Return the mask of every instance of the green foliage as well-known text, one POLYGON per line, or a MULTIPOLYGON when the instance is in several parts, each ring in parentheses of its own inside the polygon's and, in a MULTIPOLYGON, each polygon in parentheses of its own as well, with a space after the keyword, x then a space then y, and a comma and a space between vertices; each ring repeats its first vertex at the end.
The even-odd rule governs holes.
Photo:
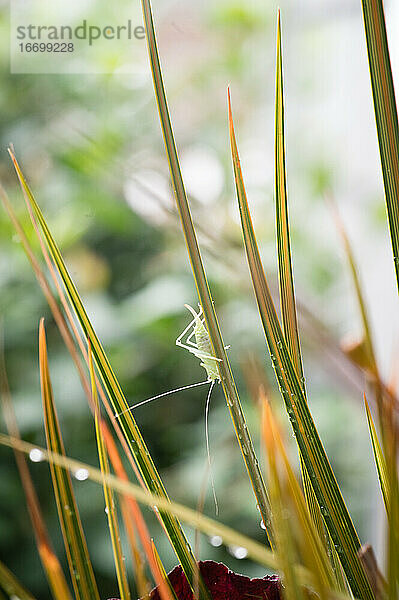
MULTIPOLYGON (((286 600, 306 598, 311 587, 323 598, 349 598, 348 585, 357 599, 396 598, 399 575, 397 557, 399 510, 396 415, 398 403, 393 385, 382 380, 364 295, 348 236, 341 227, 364 335, 352 349, 339 350, 336 340, 294 291, 293 261, 299 205, 310 225, 318 222, 318 196, 332 193, 337 175, 323 158, 317 157, 306 175, 313 196, 302 206, 300 189, 288 211, 281 33, 278 20, 275 113, 275 193, 277 224, 277 255, 281 319, 277 315, 274 295, 263 272, 271 246, 270 208, 264 201, 270 194, 268 176, 259 184, 249 168, 248 198, 255 197, 253 217, 265 247, 258 248, 242 175, 229 100, 230 139, 243 236, 259 310, 278 384, 298 446, 304 493, 296 480, 293 442, 280 432, 274 395, 261 368, 249 374, 245 344, 260 357, 260 332, 248 299, 251 295, 232 214, 223 107, 207 105, 193 80, 190 114, 179 111, 179 95, 190 95, 191 87, 170 85, 172 105, 182 142, 182 159, 178 155, 161 69, 150 0, 142 0, 150 62, 171 180, 165 175, 153 104, 147 102, 148 87, 122 85, 101 76, 82 82, 58 77, 4 79, 5 96, 0 101, 0 122, 3 138, 12 138, 23 150, 32 189, 38 190, 40 207, 11 151, 33 225, 31 229, 28 215, 15 207, 15 185, 7 169, 1 166, 1 176, 10 191, 11 201, 1 192, 10 220, 0 222, 0 242, 12 265, 0 261, 1 308, 6 320, 6 351, 19 421, 24 435, 33 445, 0 434, 0 443, 26 453, 40 448, 42 414, 34 401, 39 383, 31 365, 38 315, 50 315, 14 245, 15 228, 55 319, 47 318, 54 386, 60 398, 59 423, 52 396, 43 324, 40 331, 40 369, 49 450, 42 455, 50 464, 76 598, 98 597, 97 587, 115 595, 111 556, 102 552, 104 521, 101 495, 91 488, 77 488, 74 500, 70 473, 81 467, 104 489, 120 596, 129 599, 130 568, 126 572, 116 506, 120 500, 122 517, 134 555, 137 536, 155 583, 175 561, 165 544, 168 538, 194 590, 198 582, 198 572, 190 536, 182 530, 180 519, 208 537, 223 539, 223 546, 203 549, 203 557, 227 561, 234 569, 234 547, 243 547, 253 562, 245 563, 248 574, 263 574, 265 568, 281 572, 286 600), (330 464, 308 402, 299 332, 306 352, 308 339, 317 342, 313 360, 306 361, 309 395, 324 399, 323 415, 331 415, 331 428, 341 426, 326 379, 320 382, 318 355, 333 348, 344 366, 369 383, 378 418, 379 434, 368 406, 367 419, 388 522, 386 581, 377 566, 365 561, 353 509, 345 505, 339 455, 330 464), (215 434, 215 477, 221 484, 224 525, 167 498, 165 485, 187 504, 196 505, 204 466, 203 398, 199 389, 137 414, 126 411, 127 406, 172 387, 198 380, 193 365, 173 348, 183 302, 195 303, 171 198, 173 189, 198 296, 203 312, 233 428, 227 426, 225 406, 216 408, 210 417, 215 434), (189 130, 198 130, 201 140, 213 144, 223 173, 219 196, 209 202, 185 191, 191 173, 184 160, 189 130), (86 415, 79 382, 59 345, 57 326, 72 357, 95 421, 101 472, 85 464, 94 460, 93 419, 86 415), (97 389, 124 450, 123 461, 130 465, 141 486, 128 482, 114 442, 100 413, 97 389), (139 529, 144 520, 126 500, 134 498, 153 509, 154 516, 145 515, 158 549, 149 550, 149 533, 139 529), (266 448, 267 479, 264 475, 255 452, 262 432, 266 448), (86 462, 76 463, 65 456, 62 438, 86 462), (97 116, 93 129, 86 102, 94 97, 97 116), (76 505, 86 512, 87 547, 76 505), (233 345, 228 357, 218 319, 233 345), (273 549, 269 550, 259 523, 259 510, 273 549), (147 182, 139 182, 141 169, 151 163, 147 182), (37 256, 41 250, 50 273, 44 271, 37 256), (50 112, 63 101, 62 117, 50 112), (240 468, 237 450, 241 451, 247 472, 240 468), (230 362, 244 367, 233 375, 230 362), (113 467, 122 478, 112 476, 107 454, 113 467), (301 322, 301 314, 311 324, 308 330, 301 322), (255 498, 248 494, 248 474, 255 498), (265 410, 261 429, 259 405, 265 410), (83 365, 89 366, 91 388, 83 365), (109 106, 121 108, 115 116, 109 106), (131 106, 139 107, 131 119, 131 106)), ((388 213, 397 274, 398 268, 397 162, 398 126, 382 4, 379 0, 362 1, 388 213)), ((253 90, 259 86, 262 58, 256 50, 256 78, 248 65, 250 36, 263 36, 271 13, 263 4, 219 1, 206 12, 212 35, 226 35, 216 60, 235 77, 242 76, 241 94, 250 96, 247 104, 237 101, 239 118, 262 131, 262 116, 251 111, 253 90)), ((307 230, 301 249, 308 259, 310 291, 330 293, 338 279, 331 250, 322 244, 317 253, 317 231, 307 230)), ((27 581, 39 598, 49 598, 35 569, 33 545, 25 547, 27 581)), ((8 595, 33 600, 11 572, 0 563, 0 586, 8 595)), ((43 509, 52 531, 57 531, 55 512, 49 501, 51 485, 42 476, 43 509)), ((208 59, 196 69, 198 88, 215 85, 208 59)), ((18 494, 14 472, 7 469, 6 509, 11 511, 18 494)), ((351 462, 351 485, 356 496, 360 485, 351 462)), ((329 358, 330 384, 340 370, 329 358)), ((348 425, 350 443, 354 446, 358 428, 348 425)), ((205 181, 210 174, 200 162, 197 171, 205 181)), ((200 580, 200 599, 211 597, 200 580)), ((0 548, 6 527, 0 515, 0 548)), ((56 554, 62 555, 60 539, 55 538, 56 554)), ((171 600, 167 585, 161 594, 171 600)))

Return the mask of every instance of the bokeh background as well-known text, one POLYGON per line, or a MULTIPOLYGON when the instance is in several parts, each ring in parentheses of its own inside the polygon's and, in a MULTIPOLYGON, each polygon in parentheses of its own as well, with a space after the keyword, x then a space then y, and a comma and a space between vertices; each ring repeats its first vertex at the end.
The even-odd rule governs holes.
MULTIPOLYGON (((141 75, 11 75, 8 60, 8 2, 1 2, 0 177, 27 229, 31 231, 6 147, 11 141, 63 252, 92 319, 127 396, 132 403, 178 386, 200 381, 204 374, 196 358, 175 346, 175 339, 189 320, 183 303, 196 304, 195 290, 173 200, 148 65, 144 63, 141 75)), ((365 382, 361 374, 347 359, 341 348, 360 339, 360 319, 343 250, 327 200, 335 199, 352 242, 368 304, 380 367, 388 379, 397 354, 398 311, 391 250, 387 225, 360 4, 360 0, 281 0, 284 52, 287 164, 294 267, 306 377, 312 411, 363 542, 371 540, 381 558, 384 548, 379 493, 362 403, 365 382)), ((276 251, 273 194, 273 132, 276 2, 260 0, 216 0, 212 2, 153 0, 161 56, 182 167, 209 279, 251 432, 260 453, 259 408, 248 393, 248 364, 255 359, 270 383, 269 395, 278 408, 280 403, 255 304, 241 239, 228 142, 226 88, 230 85, 243 170, 265 267, 276 291, 276 251)), ((38 375, 37 338, 39 318, 46 317, 52 380, 68 454, 97 466, 93 423, 80 384, 20 245, 3 210, 0 214, 0 300, 8 374, 22 437, 37 444, 45 444, 38 375)), ((205 387, 168 397, 137 410, 136 418, 173 499, 196 507, 206 471, 204 427, 205 387)), ((216 386, 211 406, 210 430, 213 465, 221 521, 260 540, 265 538, 222 394, 216 386)), ((0 557, 41 600, 49 598, 12 452, 0 448, 0 557)), ((87 481, 76 481, 76 491, 103 598, 116 594, 115 575, 101 489, 87 481)), ((58 555, 64 556, 48 466, 37 462, 31 469, 58 555)), ((262 575, 262 569, 224 546, 202 537, 200 558, 222 561, 235 570, 250 575, 262 575)), ((399 6, 385 1, 395 79, 399 72, 399 6)), ((167 568, 176 560, 149 510, 143 509, 167 568)), ((211 494, 207 494, 205 513, 215 515, 211 494)))

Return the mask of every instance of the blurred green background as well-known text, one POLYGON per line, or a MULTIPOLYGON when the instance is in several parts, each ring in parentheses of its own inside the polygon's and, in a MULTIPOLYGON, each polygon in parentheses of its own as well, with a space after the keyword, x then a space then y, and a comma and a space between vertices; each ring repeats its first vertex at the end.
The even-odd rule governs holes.
MULTIPOLYGON (((175 387, 199 381, 206 375, 196 358, 175 346, 175 339, 190 319, 183 303, 198 303, 171 190, 148 64, 143 65, 143 75, 10 75, 8 53, 9 3, 1 3, 0 177, 33 241, 23 201, 5 148, 12 142, 36 196, 43 209, 129 401, 133 403, 175 387)), ((362 403, 364 380, 346 359, 338 344, 357 339, 362 330, 346 262, 326 198, 335 197, 354 247, 369 306, 381 370, 388 378, 398 330, 397 301, 385 210, 365 48, 360 1, 282 1, 287 135, 287 164, 296 289, 301 307, 300 320, 307 383, 312 411, 363 542, 370 540, 381 555, 383 548, 379 494, 362 403)), ((267 274, 276 289, 276 268, 273 193, 273 123, 276 2, 235 0, 210 2, 154 0, 154 10, 169 101, 186 184, 211 286, 251 432, 260 454, 259 409, 250 397, 245 379, 247 361, 254 356, 271 383, 270 396, 280 405, 251 287, 241 240, 228 143, 226 89, 230 85, 244 176, 267 274)), ((8 375, 22 436, 33 443, 45 444, 38 375, 37 335, 40 316, 46 317, 51 372, 67 453, 97 466, 93 423, 81 387, 22 249, 3 210, 0 214, 0 297, 8 375)), ((204 424, 205 387, 170 396, 134 413, 172 498, 196 507, 206 471, 204 424)), ((214 476, 222 521, 260 540, 265 538, 222 394, 216 386, 209 417, 214 476)), ((14 459, 10 450, 0 448, 0 557, 41 600, 50 597, 38 556, 14 459)), ((86 481, 76 481, 76 491, 102 597, 118 593, 101 488, 86 481)), ((57 554, 65 559, 47 464, 30 464, 57 554)), ((254 576, 263 570, 246 559, 237 560, 234 550, 202 537, 200 558, 222 561, 234 570, 254 576)), ((177 562, 149 510, 143 510, 167 568, 177 562)), ((399 24, 399 8, 386 1, 389 28, 399 24)), ((205 513, 215 516, 211 493, 207 494, 205 513)), ((396 44, 392 39, 392 66, 397 73, 396 44)))

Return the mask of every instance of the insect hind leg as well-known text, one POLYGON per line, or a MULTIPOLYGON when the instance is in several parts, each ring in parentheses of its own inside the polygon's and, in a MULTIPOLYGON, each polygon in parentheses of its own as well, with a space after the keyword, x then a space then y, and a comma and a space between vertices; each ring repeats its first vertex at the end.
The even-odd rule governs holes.
POLYGON ((187 326, 183 331, 178 337, 176 340, 176 345, 180 346, 187 349, 186 345, 182 342, 183 339, 190 329, 195 323, 196 319, 194 318, 187 326))

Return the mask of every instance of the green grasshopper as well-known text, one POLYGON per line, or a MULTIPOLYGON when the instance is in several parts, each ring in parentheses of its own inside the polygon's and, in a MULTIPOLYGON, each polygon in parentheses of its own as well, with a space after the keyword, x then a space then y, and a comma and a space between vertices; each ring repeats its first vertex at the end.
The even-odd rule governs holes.
MULTIPOLYGON (((209 390, 207 395, 205 413, 205 432, 208 464, 211 477, 212 490, 215 503, 216 515, 218 512, 218 507, 211 467, 208 420, 211 395, 216 381, 220 384, 220 376, 217 364, 223 360, 214 356, 212 346, 205 322, 201 305, 200 304, 198 314, 189 304, 184 305, 191 313, 194 317, 176 340, 176 345, 189 351, 202 361, 200 365, 206 370, 207 376, 206 380, 174 389, 152 397, 131 406, 123 412, 137 408, 162 397, 202 385, 210 384, 209 390)), ((118 417, 124 413, 120 413, 114 416, 118 417)), ((225 349, 230 348, 227 345, 225 349)))

